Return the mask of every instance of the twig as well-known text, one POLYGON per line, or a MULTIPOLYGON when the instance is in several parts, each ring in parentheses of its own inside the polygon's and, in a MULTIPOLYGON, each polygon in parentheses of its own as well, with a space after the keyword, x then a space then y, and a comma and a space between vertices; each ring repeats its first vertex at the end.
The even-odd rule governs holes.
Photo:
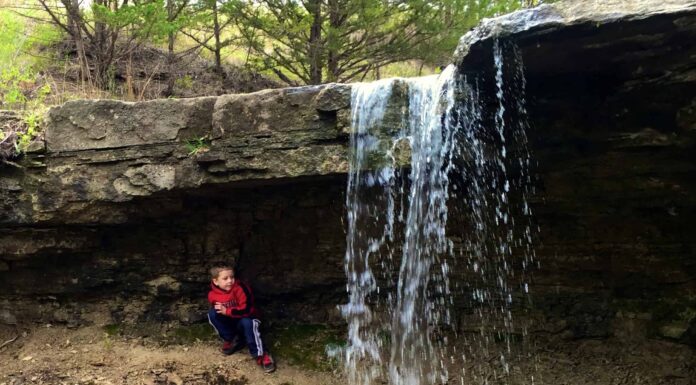
POLYGON ((157 64, 148 78, 142 88, 138 97, 138 100, 143 100, 144 94, 150 82, 156 73, 160 66, 161 62, 158 62, 157 64))
MULTIPOLYGON (((6 159, 0 159, 0 160, 2 163, 16 168, 23 169, 24 167, 19 164, 16 163, 8 160, 6 159)), ((2 347, 1 345, 0 348, 2 347)), ((11 340, 10 342, 12 342, 11 340)))
POLYGON ((4 342, 4 343, 0 345, 0 349, 1 349, 17 340, 19 337, 19 335, 18 335, 13 338, 4 342))

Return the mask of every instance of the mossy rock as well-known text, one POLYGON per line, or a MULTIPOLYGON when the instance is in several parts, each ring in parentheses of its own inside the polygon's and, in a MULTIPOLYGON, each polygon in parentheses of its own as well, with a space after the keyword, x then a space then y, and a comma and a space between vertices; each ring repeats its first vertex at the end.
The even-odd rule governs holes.
POLYGON ((322 325, 310 324, 294 324, 269 330, 268 339, 271 345, 271 350, 275 357, 292 365, 296 365, 309 370, 330 371, 335 370, 338 364, 337 360, 327 355, 327 349, 334 349, 346 346, 346 342, 342 331, 322 325))

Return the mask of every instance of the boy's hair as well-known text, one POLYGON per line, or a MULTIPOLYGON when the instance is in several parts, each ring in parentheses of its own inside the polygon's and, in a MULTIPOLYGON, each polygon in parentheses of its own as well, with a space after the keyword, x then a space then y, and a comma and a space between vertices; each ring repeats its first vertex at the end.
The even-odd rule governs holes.
POLYGON ((235 270, 233 267, 226 265, 221 265, 217 266, 211 267, 209 271, 212 278, 217 278, 222 271, 229 270, 233 272, 234 275, 235 270))

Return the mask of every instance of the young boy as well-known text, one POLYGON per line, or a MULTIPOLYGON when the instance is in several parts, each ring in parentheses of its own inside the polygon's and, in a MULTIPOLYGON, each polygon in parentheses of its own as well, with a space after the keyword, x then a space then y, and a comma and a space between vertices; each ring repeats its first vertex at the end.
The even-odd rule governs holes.
POLYGON ((212 307, 208 313, 209 322, 224 341, 222 349, 223 353, 228 355, 242 349, 244 339, 246 341, 251 355, 263 369, 267 373, 273 372, 275 368, 274 361, 265 349, 259 331, 260 322, 257 311, 254 306, 254 298, 248 286, 234 278, 234 268, 227 266, 217 266, 210 269, 210 273, 212 278, 211 289, 208 294, 208 300, 212 307), (236 338, 237 344, 232 343, 236 338))

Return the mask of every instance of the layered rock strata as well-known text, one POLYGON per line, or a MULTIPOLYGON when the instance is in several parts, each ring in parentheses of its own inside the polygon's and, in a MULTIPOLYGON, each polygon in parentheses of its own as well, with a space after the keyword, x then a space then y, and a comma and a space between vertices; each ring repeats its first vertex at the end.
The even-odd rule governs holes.
MULTIPOLYGON (((129 103, 113 101, 75 101, 51 110, 47 120, 45 146, 37 146, 15 165, 4 165, 0 171, 0 309, 6 322, 27 319, 75 324, 88 321, 87 308, 104 306, 116 322, 145 319, 199 321, 207 282, 205 267, 214 261, 235 261, 254 286, 271 320, 341 321, 334 305, 345 301, 343 210, 349 124, 350 86, 328 85, 206 98, 129 103)), ((637 338, 653 336, 691 344, 696 342, 696 230, 692 218, 696 210, 696 66, 696 4, 690 1, 564 2, 489 20, 464 37, 454 60, 462 73, 479 84, 482 99, 491 106, 485 119, 492 121, 497 106, 492 48, 496 39, 502 48, 505 72, 515 71, 510 64, 520 59, 525 68, 529 147, 533 157, 536 193, 531 202, 540 231, 536 241, 539 267, 533 274, 532 291, 538 324, 531 330, 571 338, 618 336, 637 338)), ((471 328, 466 308, 460 312, 461 330, 471 328)), ((452 233, 466 231, 467 222, 452 220, 452 233)), ((506 88, 505 96, 510 102, 521 96, 506 88)))

